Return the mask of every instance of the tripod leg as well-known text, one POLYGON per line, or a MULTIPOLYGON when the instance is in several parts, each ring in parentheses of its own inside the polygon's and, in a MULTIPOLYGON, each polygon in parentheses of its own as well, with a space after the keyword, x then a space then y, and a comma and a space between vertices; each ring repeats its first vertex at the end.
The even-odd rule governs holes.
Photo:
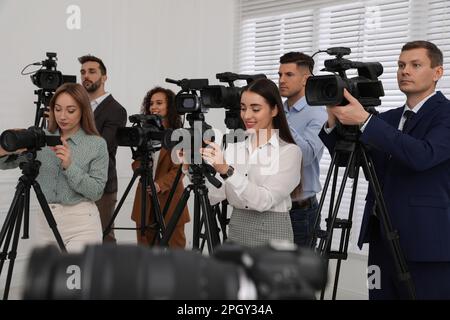
POLYGON ((208 251, 211 255, 215 247, 220 244, 220 240, 216 223, 215 217, 212 212, 206 188, 200 190, 200 194, 201 206, 203 214, 205 225, 205 229, 206 239, 208 247, 208 251))
POLYGON ((189 198, 192 187, 188 186, 183 192, 179 201, 167 225, 167 227, 160 242, 161 246, 169 246, 169 241, 172 235, 181 216, 189 198))
POLYGON ((38 201, 50 228, 51 228, 59 247, 60 247, 61 251, 66 252, 67 252, 64 243, 60 234, 57 228, 57 225, 55 220, 42 191, 37 181, 33 181, 33 187, 35 191, 38 201))
POLYGON ((17 206, 22 199, 24 191, 26 187, 24 183, 21 181, 17 184, 16 190, 14 196, 7 214, 4 223, 0 232, 0 247, 4 240, 10 224, 11 224, 11 221, 14 221, 14 215, 16 211, 17 206))
MULTIPOLYGON (((320 214, 322 210, 325 199, 329 185, 333 170, 334 167, 336 162, 337 154, 335 153, 334 152, 331 162, 325 181, 324 185, 320 199, 318 209, 318 214, 315 221, 314 225, 314 229, 313 236, 311 240, 310 247, 313 248, 317 239, 318 235, 317 233, 320 228, 320 221, 319 217, 321 216, 320 214)), ((333 203, 331 200, 329 204, 333 203)))
MULTIPOLYGON (((150 169, 149 172, 147 176, 148 177, 148 181, 146 181, 147 186, 150 186, 151 190, 152 212, 157 225, 156 224, 157 229, 155 233, 155 235, 152 241, 153 244, 156 240, 161 240, 165 231, 165 224, 164 219, 161 213, 160 205, 153 177, 153 173, 150 169)), ((145 217, 142 218, 145 219, 145 217)))
POLYGON ((193 249, 199 249, 199 243, 201 228, 200 204, 200 202, 198 192, 195 191, 195 188, 194 190, 194 211, 193 232, 193 249))
POLYGON ((108 224, 103 232, 103 238, 104 238, 110 233, 111 229, 116 217, 118 214, 125 200, 135 181, 139 174, 137 171, 134 171, 133 176, 126 189, 118 204, 115 209, 112 217, 108 224))
POLYGON ((4 263, 8 256, 8 250, 16 221, 19 211, 22 206, 23 200, 23 186, 18 187, 7 216, 3 225, 1 233, 0 247, 3 247, 0 257, 0 276, 3 269, 4 263))
MULTIPOLYGON (((331 219, 329 218, 327 223, 326 240, 321 239, 318 250, 325 257, 326 261, 326 269, 328 273, 329 261, 331 257, 331 245, 333 234, 333 229, 335 228, 336 222, 337 217, 342 199, 345 190, 345 186, 349 175, 350 168, 355 156, 355 152, 353 150, 349 156, 347 165, 345 169, 339 190, 338 196, 334 205, 333 212, 331 219)), ((325 290, 325 286, 323 286, 321 294, 321 299, 323 299, 325 290)), ((333 205, 330 200, 330 206, 333 205)))
POLYGON ((345 186, 348 178, 350 167, 350 166, 353 162, 353 158, 355 154, 356 153, 352 152, 351 153, 348 160, 348 164, 346 168, 345 169, 341 184, 339 191, 331 221, 328 222, 329 226, 329 228, 327 225, 327 236, 324 248, 322 249, 328 252, 329 252, 331 248, 332 234, 332 228, 335 224, 339 210, 343 195, 345 190, 345 186))
POLYGON ((339 250, 337 253, 336 258, 337 259, 335 273, 335 277, 332 296, 332 300, 336 299, 337 290, 339 279, 341 264, 342 260, 347 259, 347 254, 350 232, 352 224, 352 220, 356 198, 357 187, 359 175, 359 168, 355 168, 355 174, 353 180, 352 194, 350 203, 348 219, 340 219, 339 224, 341 231, 339 250))
MULTIPOLYGON (((339 156, 336 156, 336 152, 333 156, 334 160, 330 166, 329 174, 331 175, 331 171, 335 170, 334 171, 332 185, 331 194, 329 202, 328 217, 326 220, 326 225, 327 231, 323 232, 321 230, 321 236, 317 249, 316 247, 317 252, 322 253, 326 239, 328 234, 327 232, 329 227, 329 223, 332 219, 332 214, 334 210, 335 194, 336 194, 337 182, 338 177, 339 167, 336 161, 339 160, 339 156)), ((324 298, 326 287, 326 282, 321 291, 320 299, 323 300, 324 298)), ((329 259, 325 259, 325 267, 327 271, 329 268, 329 259)), ((322 202, 327 194, 323 192, 321 198, 322 202)), ((321 217, 320 212, 322 211, 318 211, 318 217, 321 217)))
POLYGON ((415 299, 416 296, 414 284, 410 273, 407 266, 406 260, 400 245, 398 232, 393 228, 383 196, 381 187, 377 178, 372 159, 364 152, 362 152, 363 167, 370 186, 373 192, 375 199, 376 213, 380 220, 392 255, 399 280, 405 285, 410 299, 415 299))
POLYGON ((177 173, 169 193, 169 195, 162 212, 163 217, 165 217, 169 208, 170 204, 171 203, 175 192, 179 182, 181 178, 182 172, 182 166, 180 165, 178 169, 177 173))
POLYGON ((30 198, 30 189, 28 188, 25 189, 24 208, 24 221, 23 234, 22 239, 29 239, 29 218, 30 198))
POLYGON ((228 223, 227 214, 227 209, 228 203, 225 199, 225 201, 222 201, 221 206, 222 204, 222 211, 219 204, 215 206, 215 213, 219 222, 221 231, 222 231, 222 240, 224 243, 227 239, 227 234, 226 227, 228 223))
MULTIPOLYGON (((12 223, 9 234, 10 237, 14 228, 14 235, 12 244, 11 249, 8 255, 9 261, 8 271, 5 286, 3 299, 7 301, 9 294, 10 286, 12 278, 13 270, 17 253, 17 249, 22 221, 24 205, 24 198, 22 197, 18 204, 17 209, 15 215, 16 219, 15 220, 15 227, 12 223)), ((8 246, 10 239, 8 239, 8 246)))

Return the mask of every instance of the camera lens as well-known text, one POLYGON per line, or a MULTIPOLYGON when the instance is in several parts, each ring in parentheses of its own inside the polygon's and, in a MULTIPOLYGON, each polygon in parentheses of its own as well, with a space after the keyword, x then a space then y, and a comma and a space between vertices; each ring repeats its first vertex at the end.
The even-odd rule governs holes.
POLYGON ((17 138, 14 132, 10 130, 6 130, 8 131, 3 132, 0 138, 0 143, 3 149, 4 149, 9 152, 15 151, 16 150, 15 146, 17 145, 17 138))
MULTIPOLYGON (((30 129, 26 130, 7 130, 2 133, 0 137, 0 144, 6 151, 11 152, 18 150, 16 149, 27 148, 41 147, 46 144, 38 145, 38 142, 41 140, 39 136, 39 132, 30 129)), ((45 141, 45 133, 43 137, 45 141)))
POLYGON ((194 109, 196 104, 195 98, 187 97, 183 99, 182 104, 183 108, 188 109, 194 109))
POLYGON ((327 83, 321 88, 322 90, 322 96, 327 99, 331 99, 330 100, 335 98, 337 94, 337 88, 336 83, 329 82, 331 83, 327 83))
POLYGON ((28 266, 26 285, 24 292, 24 299, 173 299, 236 299, 240 287, 239 268, 232 264, 208 259, 199 253, 181 250, 168 251, 138 247, 130 245, 118 246, 103 245, 86 247, 84 252, 77 254, 65 255, 60 253, 56 247, 46 247, 35 249, 32 254, 28 266), (80 290, 73 290, 75 285, 80 290))

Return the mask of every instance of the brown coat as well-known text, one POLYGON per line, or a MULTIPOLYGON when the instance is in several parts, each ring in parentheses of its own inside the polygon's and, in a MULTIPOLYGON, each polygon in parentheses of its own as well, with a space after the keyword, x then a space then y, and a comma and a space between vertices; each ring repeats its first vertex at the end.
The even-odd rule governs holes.
MULTIPOLYGON (((177 165, 172 162, 170 152, 165 149, 161 149, 155 174, 154 181, 160 186, 161 190, 158 194, 158 198, 160 203, 161 211, 163 211, 178 170, 180 165, 177 165)), ((187 204, 169 241, 169 247, 174 248, 185 248, 186 240, 184 232, 184 224, 190 221, 190 217, 187 204)), ((164 219, 166 226, 174 211, 176 206, 179 201, 184 189, 182 181, 184 175, 182 175, 176 189, 167 213, 164 219)), ((140 227, 141 203, 141 183, 137 186, 131 218, 136 222, 137 227, 140 227)), ((137 239, 139 244, 148 245, 151 243, 155 234, 154 230, 147 230, 145 237, 141 237, 140 230, 137 230, 137 239)), ((151 198, 147 193, 147 223, 150 224, 155 220, 151 211, 151 198)), ((133 171, 140 166, 140 162, 135 160, 132 164, 133 171)))

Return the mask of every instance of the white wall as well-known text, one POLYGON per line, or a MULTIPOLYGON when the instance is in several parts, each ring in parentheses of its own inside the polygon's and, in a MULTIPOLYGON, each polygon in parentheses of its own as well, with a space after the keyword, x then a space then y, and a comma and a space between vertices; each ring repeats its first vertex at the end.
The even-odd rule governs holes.
MULTIPOLYGON (((156 85, 162 85, 178 91, 178 87, 164 82, 165 77, 176 79, 187 78, 208 78, 211 84, 215 84, 215 74, 219 72, 232 71, 235 0, 103 0, 99 1, 77 0, 44 0, 36 1, 14 0, 0 0, 0 39, 2 46, 0 53, 0 132, 6 129, 33 126, 35 111, 35 87, 28 76, 23 76, 19 73, 26 64, 44 60, 46 51, 58 53, 58 71, 79 76, 79 64, 76 57, 89 53, 101 57, 107 66, 109 78, 106 87, 127 110, 129 115, 139 112, 141 102, 147 90, 156 85), (81 28, 73 30, 67 28, 66 23, 70 16, 65 10, 71 5, 78 5, 81 13, 81 28)), ((0 171, 0 220, 1 226, 8 210, 20 170, 0 171)), ((119 197, 131 177, 131 154, 128 149, 119 148, 118 157, 119 197)), ((31 229, 31 240, 20 240, 13 287, 21 284, 26 257, 33 245, 34 234, 31 229)), ((116 221, 118 225, 131 225, 129 218, 134 191, 132 191, 116 221)), ((207 116, 207 122, 223 130, 223 110, 213 110, 207 116)), ((119 242, 134 241, 134 231, 117 231, 119 242)), ((37 204, 32 195, 31 220, 37 212, 37 204)), ((0 289, 4 287, 7 264, 0 279, 0 289)))

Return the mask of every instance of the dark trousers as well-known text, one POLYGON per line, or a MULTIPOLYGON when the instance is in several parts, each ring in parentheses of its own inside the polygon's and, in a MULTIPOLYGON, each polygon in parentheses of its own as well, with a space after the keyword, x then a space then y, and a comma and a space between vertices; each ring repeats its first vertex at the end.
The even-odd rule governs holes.
MULTIPOLYGON (((379 228, 381 227, 376 225, 371 228, 369 248, 368 265, 379 267, 380 275, 380 287, 369 289, 369 300, 385 300, 408 299, 408 293, 403 283, 398 280, 398 275, 395 266, 394 259, 389 248, 389 243, 382 237, 379 228)), ((450 299, 450 262, 445 261, 441 262, 422 262, 406 261, 408 269, 411 274, 416 293, 416 299, 450 299)))
MULTIPOLYGON (((102 227, 103 232, 110 221, 113 215, 115 208, 117 200, 117 192, 113 193, 104 193, 102 197, 96 203, 98 209, 100 214, 101 221, 102 227)), ((116 242, 113 228, 108 235, 104 237, 103 242, 111 242, 116 243, 116 242)), ((112 229, 114 226, 112 224, 112 229)))
POLYGON ((293 208, 289 211, 294 235, 294 242, 297 246, 302 247, 309 247, 312 238, 314 233, 314 226, 316 219, 318 215, 318 202, 316 196, 314 196, 299 203, 293 203, 293 208))

